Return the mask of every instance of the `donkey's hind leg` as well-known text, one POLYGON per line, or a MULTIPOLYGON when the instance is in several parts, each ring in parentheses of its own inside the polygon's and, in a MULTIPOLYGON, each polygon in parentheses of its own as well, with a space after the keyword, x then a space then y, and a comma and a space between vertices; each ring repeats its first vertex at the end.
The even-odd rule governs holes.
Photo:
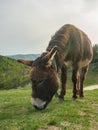
POLYGON ((84 66, 86 67, 82 67, 80 75, 80 90, 79 94, 81 98, 84 97, 83 92, 83 85, 86 75, 88 68, 88 66, 84 66))
POLYGON ((72 75, 73 89, 73 99, 76 99, 77 97, 77 91, 78 93, 77 89, 79 89, 79 79, 78 75, 79 71, 79 67, 78 66, 74 66, 76 67, 73 67, 72 75), (78 86, 77 87, 77 85, 78 85, 78 86))
POLYGON ((64 65, 63 64, 61 71, 61 88, 60 97, 59 95, 60 100, 64 100, 64 96, 66 93, 66 88, 67 74, 67 67, 64 65))
POLYGON ((80 85, 80 72, 78 70, 77 75, 77 80, 76 87, 76 91, 77 95, 79 95, 80 85))

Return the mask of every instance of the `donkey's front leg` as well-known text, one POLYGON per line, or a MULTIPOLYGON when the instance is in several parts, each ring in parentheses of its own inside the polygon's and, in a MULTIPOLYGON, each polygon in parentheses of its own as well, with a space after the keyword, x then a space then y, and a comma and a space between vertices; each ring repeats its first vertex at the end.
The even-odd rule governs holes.
POLYGON ((73 68, 72 75, 73 89, 73 99, 76 99, 77 97, 77 88, 78 76, 78 67, 74 67, 76 68, 73 68))
POLYGON ((60 100, 64 100, 64 96, 66 93, 66 88, 67 74, 67 67, 64 65, 63 64, 61 71, 61 88, 60 97, 59 95, 60 100))

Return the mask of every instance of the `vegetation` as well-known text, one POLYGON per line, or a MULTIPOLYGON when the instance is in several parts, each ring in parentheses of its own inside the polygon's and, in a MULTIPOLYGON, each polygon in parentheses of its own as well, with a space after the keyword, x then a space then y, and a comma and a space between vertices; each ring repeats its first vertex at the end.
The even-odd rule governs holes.
POLYGON ((0 129, 3 130, 97 130, 98 128, 98 90, 86 91, 85 90, 85 95, 84 99, 78 99, 75 101, 74 102, 71 98, 72 94, 72 90, 70 88, 67 92, 67 94, 65 97, 65 101, 63 102, 59 102, 57 98, 55 96, 52 101, 45 110, 39 111, 35 110, 33 106, 31 105, 30 100, 31 89, 29 87, 25 87, 27 88, 23 88, 14 90, 1 90, 0 93, 0 129))
POLYGON ((18 61, 2 56, 0 56, 0 89, 6 89, 17 88, 17 87, 26 85, 29 81, 28 72, 29 68, 26 66, 17 62, 18 61))
POLYGON ((93 47, 93 58, 92 63, 94 63, 98 62, 98 44, 95 44, 93 47))

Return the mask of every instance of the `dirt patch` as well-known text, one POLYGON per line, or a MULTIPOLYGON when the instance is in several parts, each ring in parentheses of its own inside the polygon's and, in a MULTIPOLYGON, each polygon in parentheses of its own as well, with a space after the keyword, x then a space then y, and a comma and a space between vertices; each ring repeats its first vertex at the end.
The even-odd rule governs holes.
POLYGON ((67 121, 63 122, 60 124, 64 127, 66 127, 70 126, 71 123, 67 121))
POLYGON ((84 90, 91 90, 98 89, 98 85, 94 85, 86 87, 85 86, 84 90))
POLYGON ((50 126, 46 129, 49 130, 61 130, 61 128, 54 126, 50 126))
POLYGON ((91 120, 90 123, 91 127, 90 130, 97 130, 98 128, 98 122, 96 122, 93 120, 91 120))
POLYGON ((79 112, 78 112, 80 116, 85 116, 87 114, 84 112, 79 110, 79 112))
POLYGON ((47 128, 37 129, 40 130, 63 130, 59 127, 55 126, 48 126, 47 128))

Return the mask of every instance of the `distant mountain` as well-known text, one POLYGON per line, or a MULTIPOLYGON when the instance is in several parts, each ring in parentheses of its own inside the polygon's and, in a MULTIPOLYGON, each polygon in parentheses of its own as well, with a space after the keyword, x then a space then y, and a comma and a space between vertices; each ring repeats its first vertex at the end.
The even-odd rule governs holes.
POLYGON ((16 88, 20 86, 22 87, 29 83, 30 82, 29 79, 29 67, 26 66, 18 62, 14 59, 9 58, 5 56, 1 56, 0 54, 0 89, 9 89, 16 88))
POLYGON ((16 59, 21 58, 29 60, 34 60, 41 54, 19 54, 15 55, 9 55, 7 56, 13 59, 16 59))

